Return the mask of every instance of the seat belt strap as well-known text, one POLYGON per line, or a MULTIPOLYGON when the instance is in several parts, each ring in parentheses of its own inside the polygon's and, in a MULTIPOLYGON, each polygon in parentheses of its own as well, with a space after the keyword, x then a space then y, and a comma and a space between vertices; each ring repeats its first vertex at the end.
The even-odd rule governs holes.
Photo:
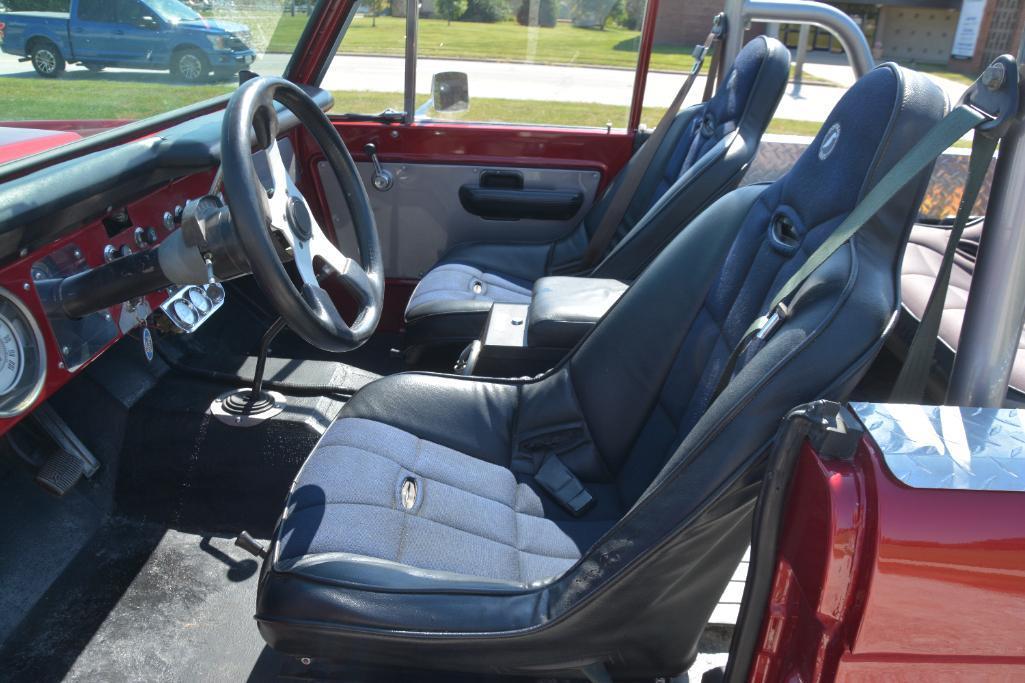
POLYGON ((904 403, 917 403, 922 400, 928 381, 956 251, 964 230, 971 216, 971 212, 985 179, 988 168, 997 148, 998 138, 984 135, 976 134, 973 141, 967 178, 956 216, 931 294, 893 389, 890 401, 904 403))
MULTIPOLYGON (((623 180, 609 201, 609 205, 601 219, 587 246, 582 261, 583 267, 591 267, 599 261, 613 238, 651 162, 695 82, 700 72, 707 54, 714 41, 721 39, 725 30, 725 17, 721 12, 713 21, 713 27, 702 45, 697 46, 694 53, 695 63, 676 96, 660 120, 651 136, 643 143, 626 169, 623 180)), ((710 73, 709 78, 715 77, 710 73)))
POLYGON ((926 134, 910 151, 893 166, 831 234, 773 296, 765 314, 755 319, 747 329, 734 349, 719 381, 713 399, 723 390, 730 380, 737 361, 754 336, 764 341, 784 322, 789 313, 786 303, 815 270, 846 243, 884 207, 889 201, 948 148, 964 135, 981 124, 993 120, 992 116, 968 104, 960 104, 926 134))

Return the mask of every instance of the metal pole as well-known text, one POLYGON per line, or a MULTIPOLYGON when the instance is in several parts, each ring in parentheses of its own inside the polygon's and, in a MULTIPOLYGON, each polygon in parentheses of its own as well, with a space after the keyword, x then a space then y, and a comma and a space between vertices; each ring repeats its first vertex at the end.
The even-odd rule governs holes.
POLYGON ((794 85, 792 93, 794 97, 798 97, 800 92, 803 76, 803 70, 808 48, 808 43, 810 31, 810 25, 806 24, 800 26, 798 47, 796 53, 795 68, 793 80, 794 85))
POLYGON ((406 7, 406 27, 404 105, 404 123, 409 124, 414 123, 416 103, 416 82, 417 64, 419 0, 407 0, 406 7))
POLYGON ((723 54, 724 67, 728 69, 735 59, 743 43, 744 27, 748 21, 761 22, 779 22, 814 25, 828 30, 835 35, 841 44, 857 76, 862 76, 875 66, 870 47, 860 27, 851 17, 840 10, 824 3, 807 0, 726 0, 725 9, 729 23, 723 54))
MULTIPOLYGON (((998 407, 1003 405, 1025 318, 1025 229, 1022 218, 1025 214, 1025 134, 1021 123, 1016 123, 1001 142, 986 217, 947 396, 948 404, 977 407, 998 407)), ((1025 58, 1025 41, 1017 52, 1019 65, 1025 58)))
POLYGON ((744 14, 745 0, 725 0, 724 11, 727 20, 726 29, 726 35, 721 47, 722 51, 721 58, 723 73, 727 73, 742 48, 746 20, 744 14))

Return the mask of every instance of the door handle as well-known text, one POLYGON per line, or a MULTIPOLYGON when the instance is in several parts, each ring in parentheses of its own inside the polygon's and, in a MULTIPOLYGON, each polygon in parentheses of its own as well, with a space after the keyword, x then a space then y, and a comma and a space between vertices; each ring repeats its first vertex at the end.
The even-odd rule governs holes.
POLYGON ((374 166, 374 171, 372 177, 372 183, 375 189, 382 192, 387 191, 394 185, 394 177, 391 172, 383 168, 379 161, 376 151, 376 145, 373 143, 367 143, 364 147, 364 151, 370 159, 374 166))

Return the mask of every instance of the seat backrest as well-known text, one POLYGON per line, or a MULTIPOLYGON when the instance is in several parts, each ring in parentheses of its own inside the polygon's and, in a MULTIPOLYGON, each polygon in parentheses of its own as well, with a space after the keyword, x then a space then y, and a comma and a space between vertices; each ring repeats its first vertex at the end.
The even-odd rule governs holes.
MULTIPOLYGON (((789 77, 790 53, 782 43, 772 38, 759 35, 743 48, 712 98, 706 102, 686 108, 676 118, 653 158, 595 274, 600 277, 632 279, 644 268, 673 235, 716 199, 737 186, 756 152, 760 139, 768 125, 783 94, 789 77)), ((582 231, 588 240, 592 236, 625 174, 624 170, 603 197, 586 216, 582 231)))
POLYGON ((744 355, 732 380, 717 398, 713 395, 730 352, 779 287, 833 231, 873 185, 944 115, 947 105, 943 92, 924 76, 887 63, 868 74, 847 92, 792 170, 772 185, 743 187, 718 200, 665 248, 564 365, 531 389, 542 392, 564 383, 578 405, 581 426, 591 440, 563 459, 583 481, 611 480, 629 512, 550 588, 549 619, 572 611, 585 639, 607 630, 631 633, 633 647, 615 643, 617 656, 660 661, 666 672, 685 662, 750 539, 750 514, 765 453, 783 416, 791 407, 820 398, 841 400, 866 370, 897 316, 901 254, 929 178, 927 170, 889 202, 856 236, 818 268, 793 297, 790 317, 772 336, 744 355))

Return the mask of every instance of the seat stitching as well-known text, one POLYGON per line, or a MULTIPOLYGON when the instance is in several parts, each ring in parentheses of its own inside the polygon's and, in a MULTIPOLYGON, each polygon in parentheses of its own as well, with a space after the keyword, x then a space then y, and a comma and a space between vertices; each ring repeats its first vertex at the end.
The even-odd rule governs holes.
MULTIPOLYGON (((522 553, 525 551, 521 548, 518 519, 520 514, 514 507, 512 513, 514 528, 514 539, 516 550, 516 558, 517 580, 522 582, 522 553)), ((519 498, 520 489, 520 485, 518 482, 514 491, 513 503, 516 505, 519 498)))
MULTIPOLYGON (((403 510, 404 513, 400 530, 399 540, 396 561, 400 563, 404 546, 408 519, 410 515, 409 510, 403 510)), ((416 467, 422 450, 422 440, 418 438, 416 441, 416 448, 414 457, 413 468, 410 470, 417 475, 416 467)), ((397 481, 393 486, 393 496, 395 488, 400 484, 397 481)), ((401 476, 402 472, 400 467, 399 476, 401 476)), ((420 495, 426 495, 425 491, 420 495)))
MULTIPOLYGON (((466 493, 495 503, 516 511, 514 507, 510 506, 507 502, 469 490, 454 481, 426 475, 413 467, 409 467, 391 456, 386 454, 350 444, 334 443, 322 443, 320 448, 344 447, 374 455, 415 473, 427 480, 434 481, 450 486, 466 493)), ((544 515, 535 515, 528 512, 522 512, 523 515, 544 519, 544 515)), ((456 451, 452 451, 469 458, 473 457, 456 451)), ((429 443, 446 448, 440 444, 429 443)))
MULTIPOLYGON (((526 554, 557 559, 577 560, 579 556, 565 556, 547 552, 537 552, 526 549, 521 549, 514 545, 498 539, 458 527, 446 522, 428 517, 418 516, 420 520, 441 526, 500 545, 514 549, 526 554)), ((343 506, 373 507, 394 510, 394 508, 378 503, 350 502, 328 502, 294 511, 293 515, 301 511, 309 510, 315 507, 343 506)))

